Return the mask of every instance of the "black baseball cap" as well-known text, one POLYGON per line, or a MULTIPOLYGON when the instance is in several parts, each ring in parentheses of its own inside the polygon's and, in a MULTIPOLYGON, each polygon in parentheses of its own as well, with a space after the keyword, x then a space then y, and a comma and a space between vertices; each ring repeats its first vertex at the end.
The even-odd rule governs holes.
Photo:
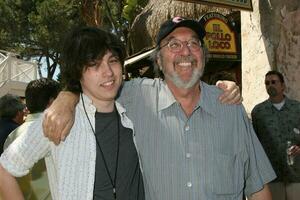
POLYGON ((173 31, 177 28, 180 27, 185 27, 189 28, 195 32, 196 33, 197 33, 200 40, 203 44, 203 39, 206 33, 206 32, 201 23, 195 20, 185 18, 177 16, 164 22, 160 27, 157 37, 156 42, 157 46, 159 46, 160 42, 173 31))

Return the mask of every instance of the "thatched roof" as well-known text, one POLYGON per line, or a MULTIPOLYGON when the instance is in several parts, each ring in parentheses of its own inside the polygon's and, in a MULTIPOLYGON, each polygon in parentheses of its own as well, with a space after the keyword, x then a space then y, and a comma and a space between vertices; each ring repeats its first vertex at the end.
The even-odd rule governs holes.
POLYGON ((132 54, 140 51, 143 49, 151 47, 155 45, 155 40, 156 34, 160 26, 160 24, 166 20, 175 16, 182 16, 190 18, 199 19, 203 15, 208 12, 218 12, 224 15, 226 15, 232 12, 233 10, 219 7, 215 7, 204 5, 179 1, 169 0, 149 0, 149 2, 142 12, 138 15, 134 21, 130 31, 129 38, 129 49, 130 47, 129 53, 132 54))

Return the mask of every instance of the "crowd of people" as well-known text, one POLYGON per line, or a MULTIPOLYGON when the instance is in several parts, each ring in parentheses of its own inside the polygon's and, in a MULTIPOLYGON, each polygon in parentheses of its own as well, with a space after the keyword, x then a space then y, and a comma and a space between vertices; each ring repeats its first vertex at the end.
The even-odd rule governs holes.
POLYGON ((246 197, 250 200, 295 200, 300 198, 300 173, 299 169, 300 139, 300 102, 290 99, 284 95, 284 77, 277 71, 271 71, 266 74, 265 83, 269 98, 264 102, 255 106, 251 114, 252 122, 248 117, 242 104, 239 88, 231 81, 220 81, 213 85, 209 85, 201 81, 206 61, 206 53, 203 39, 206 33, 202 25, 196 21, 180 17, 175 17, 164 22, 159 29, 156 40, 156 48, 152 56, 155 67, 161 71, 162 77, 153 79, 139 78, 124 82, 122 78, 125 50, 123 44, 114 34, 96 27, 82 27, 74 29, 67 34, 63 43, 61 61, 62 92, 55 81, 45 79, 35 80, 28 84, 25 94, 26 104, 29 114, 23 124, 16 119, 24 119, 25 106, 18 97, 7 95, 0 98, 0 111, 1 149, 5 148, 0 158, 0 196, 5 199, 43 199, 33 191, 31 175, 26 188, 22 188, 15 177, 20 177, 33 172, 35 163, 45 159, 49 182, 48 198, 56 200, 108 199, 129 200, 169 200, 198 199, 215 200, 220 199, 241 200, 246 197))

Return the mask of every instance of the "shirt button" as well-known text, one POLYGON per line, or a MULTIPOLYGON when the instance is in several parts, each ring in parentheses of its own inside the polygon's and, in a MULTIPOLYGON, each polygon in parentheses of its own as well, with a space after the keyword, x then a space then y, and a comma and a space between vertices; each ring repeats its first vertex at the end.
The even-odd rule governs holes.
POLYGON ((191 157, 191 153, 186 153, 186 158, 190 158, 191 157))
POLYGON ((187 182, 187 187, 192 187, 192 183, 191 182, 187 182))
POLYGON ((184 131, 189 131, 190 129, 190 128, 187 124, 184 129, 186 130, 184 131))

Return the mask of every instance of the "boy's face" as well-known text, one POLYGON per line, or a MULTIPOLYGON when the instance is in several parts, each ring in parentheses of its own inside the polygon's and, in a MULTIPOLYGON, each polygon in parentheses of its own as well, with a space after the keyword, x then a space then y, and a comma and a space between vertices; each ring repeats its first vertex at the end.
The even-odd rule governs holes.
POLYGON ((117 55, 113 55, 111 51, 107 51, 107 53, 100 59, 90 63, 85 67, 82 75, 81 84, 84 95, 85 93, 92 100, 94 105, 97 107, 97 105, 106 105, 106 103, 111 103, 114 101, 120 87, 122 83, 122 66, 120 61, 117 55))

